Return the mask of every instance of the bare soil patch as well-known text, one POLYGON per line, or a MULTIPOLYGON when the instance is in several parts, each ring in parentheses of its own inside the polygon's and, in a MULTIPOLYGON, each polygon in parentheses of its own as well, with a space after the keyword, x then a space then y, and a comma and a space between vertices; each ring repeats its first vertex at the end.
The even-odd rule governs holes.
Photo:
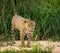
MULTIPOLYGON (((60 53, 60 40, 59 42, 55 42, 45 41, 31 41, 31 44, 39 43, 43 46, 45 47, 51 45, 49 46, 54 46, 54 50, 53 48, 52 53, 60 53)), ((6 42, 3 43, 5 46, 1 47, 3 46, 0 47, 0 51, 8 50, 12 50, 12 49, 16 51, 18 50, 19 51, 20 50, 19 45, 20 47, 21 43, 20 41, 15 41, 16 44, 6 46, 6 44, 6 42)), ((24 49, 31 50, 33 48, 29 48, 25 47, 26 48, 21 48, 24 49)), ((27 41, 24 42, 27 43, 27 41)))

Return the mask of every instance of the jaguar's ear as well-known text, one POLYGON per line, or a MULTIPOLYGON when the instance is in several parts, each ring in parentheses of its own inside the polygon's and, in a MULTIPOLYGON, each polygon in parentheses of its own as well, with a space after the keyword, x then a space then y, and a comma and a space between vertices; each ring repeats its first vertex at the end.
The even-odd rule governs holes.
POLYGON ((25 22, 23 23, 28 23, 29 21, 29 19, 27 19, 23 21, 25 22))
POLYGON ((26 19, 25 21, 24 19, 24 23, 27 23, 26 19))
POLYGON ((35 22, 34 20, 34 24, 35 26, 35 22))

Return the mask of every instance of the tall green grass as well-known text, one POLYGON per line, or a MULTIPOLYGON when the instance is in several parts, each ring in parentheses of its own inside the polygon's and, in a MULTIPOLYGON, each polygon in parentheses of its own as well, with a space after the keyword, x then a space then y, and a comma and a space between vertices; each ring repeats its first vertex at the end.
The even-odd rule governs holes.
MULTIPOLYGON (((32 39, 35 40, 46 39, 44 40, 51 39, 56 40, 60 40, 60 0, 17 0, 17 4, 18 10, 19 13, 22 17, 31 19, 35 21, 36 23, 36 28, 32 39)), ((6 37, 3 39, 7 40, 11 40, 11 21, 13 14, 14 9, 13 11, 14 8, 13 5, 13 0, 0 0, 0 36, 4 35, 2 36, 6 37)), ((16 33, 16 39, 19 39, 18 35, 20 34, 17 34, 17 31, 16 33)))

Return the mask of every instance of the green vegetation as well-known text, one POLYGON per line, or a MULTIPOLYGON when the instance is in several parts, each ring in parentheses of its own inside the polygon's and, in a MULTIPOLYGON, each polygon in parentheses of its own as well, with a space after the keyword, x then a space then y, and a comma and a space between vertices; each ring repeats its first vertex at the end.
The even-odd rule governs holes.
POLYGON ((37 52, 33 51, 24 50, 20 51, 6 51, 0 52, 1 53, 52 53, 48 51, 43 51, 39 52, 35 51, 37 52))
MULTIPOLYGON (((17 5, 18 11, 21 16, 25 18, 29 18, 33 20, 35 20, 36 24, 36 28, 34 33, 32 34, 34 34, 32 40, 36 40, 45 39, 45 40, 49 39, 56 40, 60 40, 60 0, 17 0, 17 5)), ((12 39, 11 30, 11 22, 14 10, 12 9, 14 9, 13 4, 13 0, 0 0, 0 40, 11 40, 12 39)), ((16 39, 19 39, 19 33, 20 32, 16 31, 16 37, 15 35, 16 39)))
POLYGON ((20 51, 15 51, 14 49, 8 50, 6 50, 2 52, 0 50, 0 53, 52 53, 53 47, 49 47, 48 45, 45 49, 42 45, 38 44, 40 43, 35 43, 37 44, 32 45, 32 49, 28 50, 29 48, 28 49, 24 49, 20 48, 20 51))

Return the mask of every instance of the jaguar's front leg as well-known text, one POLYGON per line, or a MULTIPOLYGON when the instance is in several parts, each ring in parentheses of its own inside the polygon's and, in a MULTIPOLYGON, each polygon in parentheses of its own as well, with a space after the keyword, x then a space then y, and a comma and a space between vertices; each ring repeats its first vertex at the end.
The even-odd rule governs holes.
POLYGON ((30 35, 27 35, 28 40, 27 45, 27 47, 31 47, 30 42, 31 42, 32 34, 28 34, 30 35))
POLYGON ((23 48, 25 43, 24 40, 24 35, 22 31, 20 33, 20 38, 22 46, 23 48))

